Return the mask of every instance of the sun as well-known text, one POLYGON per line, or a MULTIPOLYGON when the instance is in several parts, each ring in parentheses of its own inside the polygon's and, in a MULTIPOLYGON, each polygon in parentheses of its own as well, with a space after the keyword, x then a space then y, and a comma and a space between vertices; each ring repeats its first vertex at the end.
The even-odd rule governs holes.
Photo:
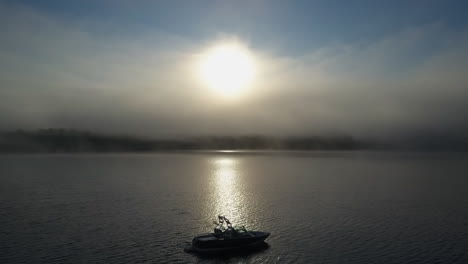
POLYGON ((203 83, 223 95, 230 96, 238 94, 250 86, 254 78, 255 72, 255 65, 253 57, 246 47, 237 43, 224 43, 215 46, 204 53, 201 57, 199 68, 199 75, 203 83))

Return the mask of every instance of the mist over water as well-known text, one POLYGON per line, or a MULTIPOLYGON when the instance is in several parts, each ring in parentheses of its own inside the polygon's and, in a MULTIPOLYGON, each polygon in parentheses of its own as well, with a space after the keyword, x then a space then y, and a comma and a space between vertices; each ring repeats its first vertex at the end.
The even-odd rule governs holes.
POLYGON ((466 263, 468 243, 468 198, 466 173, 467 155, 462 153, 332 152, 194 152, 186 153, 79 155, 0 155, 0 263, 288 263, 466 263), (212 222, 218 214, 224 214, 236 224, 246 225, 250 229, 271 232, 268 242, 270 247, 261 251, 242 255, 206 258, 184 253, 183 246, 196 234, 212 231, 212 222))

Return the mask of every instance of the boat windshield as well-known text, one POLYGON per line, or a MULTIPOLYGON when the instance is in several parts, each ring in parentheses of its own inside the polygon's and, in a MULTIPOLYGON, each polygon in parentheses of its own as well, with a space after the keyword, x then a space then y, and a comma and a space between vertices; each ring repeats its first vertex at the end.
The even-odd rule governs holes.
POLYGON ((239 233, 243 233, 247 232, 247 231, 244 226, 237 226, 233 227, 234 230, 239 233))
POLYGON ((231 231, 233 231, 237 233, 246 233, 247 231, 245 227, 243 226, 233 226, 229 220, 225 217, 220 215, 218 217, 218 222, 214 222, 216 225, 215 229, 215 233, 233 232, 231 231))

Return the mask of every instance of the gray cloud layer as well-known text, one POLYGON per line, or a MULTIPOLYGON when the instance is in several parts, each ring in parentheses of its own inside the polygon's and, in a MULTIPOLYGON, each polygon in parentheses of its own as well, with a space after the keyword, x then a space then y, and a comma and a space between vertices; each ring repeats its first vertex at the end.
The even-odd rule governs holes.
POLYGON ((64 127, 109 132, 154 135, 244 134, 251 133, 280 135, 337 132, 359 136, 384 137, 426 132, 465 134, 468 130, 468 76, 468 32, 450 34, 441 22, 416 28, 412 28, 370 43, 335 44, 295 57, 278 56, 266 50, 253 50, 261 66, 254 86, 242 99, 230 100, 216 96, 196 80, 193 68, 199 52, 212 43, 208 40, 195 40, 156 31, 123 36, 116 33, 109 33, 107 26, 94 21, 63 21, 26 8, 0 6, 0 31, 2 38, 0 45, 0 129, 51 127, 64 127))

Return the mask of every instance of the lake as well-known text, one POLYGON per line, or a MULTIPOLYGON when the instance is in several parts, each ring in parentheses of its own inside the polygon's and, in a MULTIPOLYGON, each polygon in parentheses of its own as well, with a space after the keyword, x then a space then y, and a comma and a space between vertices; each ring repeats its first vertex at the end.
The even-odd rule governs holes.
POLYGON ((47 155, 0 155, 0 263, 351 263, 468 263, 468 155, 461 153, 339 152, 193 152, 189 153, 47 155), (233 223, 246 225, 250 229, 271 232, 266 249, 239 255, 201 257, 183 252, 184 245, 198 233, 210 232, 218 214, 226 215, 233 223))

